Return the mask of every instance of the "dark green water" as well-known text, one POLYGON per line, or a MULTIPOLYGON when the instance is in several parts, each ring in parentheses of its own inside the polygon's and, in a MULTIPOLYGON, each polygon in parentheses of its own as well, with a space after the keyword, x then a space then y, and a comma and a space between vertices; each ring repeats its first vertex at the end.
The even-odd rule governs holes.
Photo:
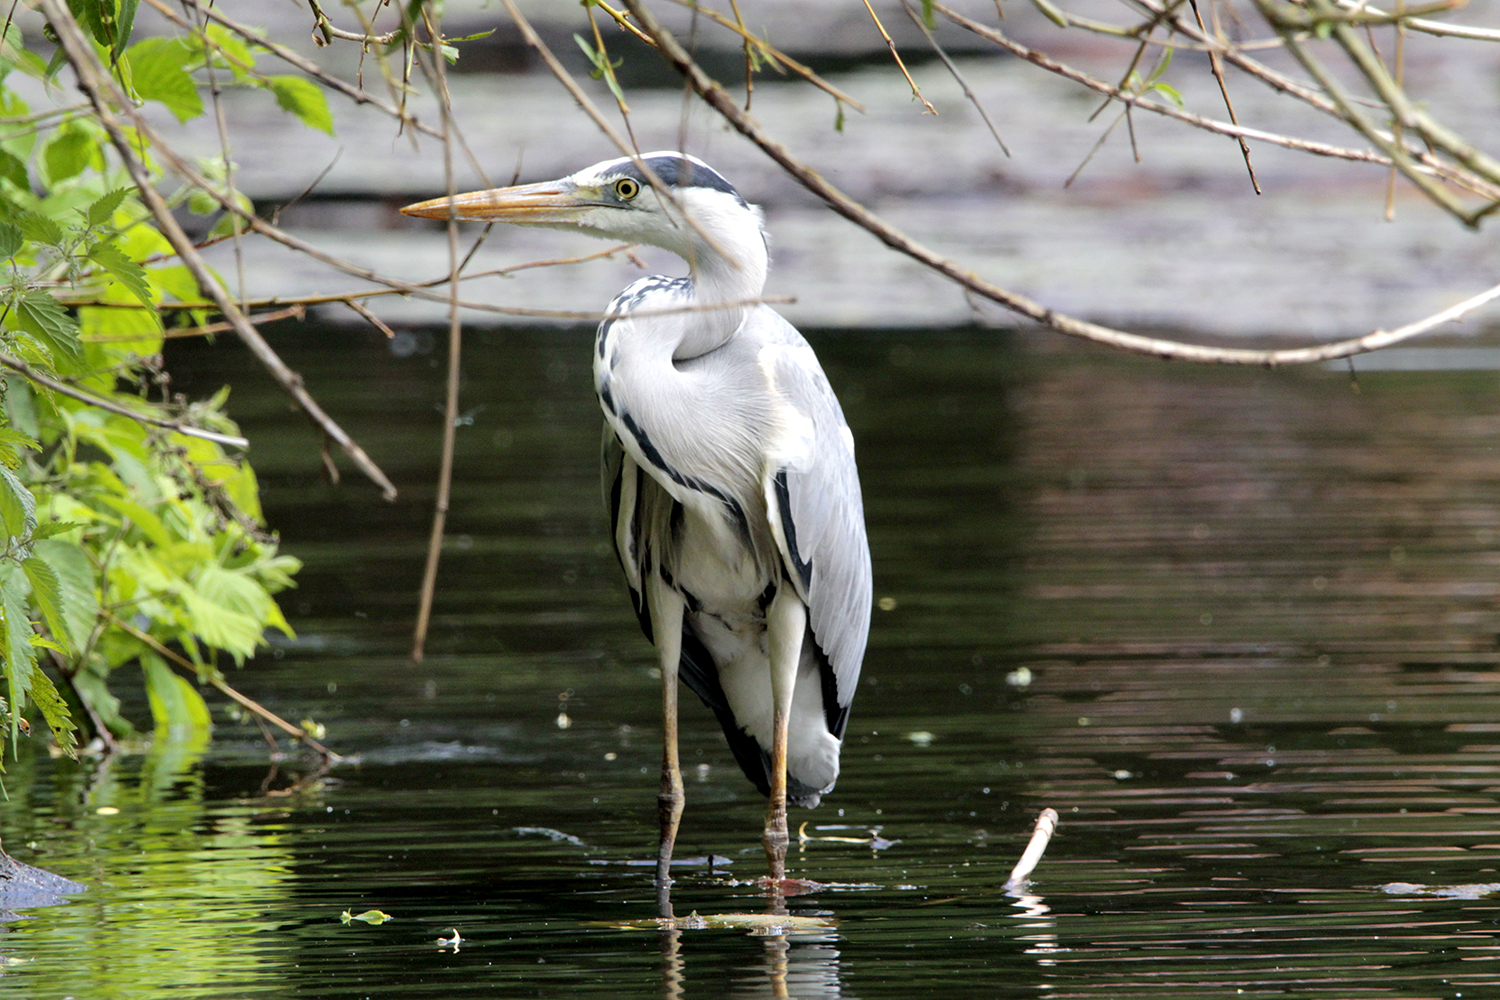
MULTIPOLYGON (((64 905, 33 911, 0 934, 0 996, 35 998, 848 996, 853 997, 1483 997, 1500 982, 1500 904, 1483 893, 1500 872, 1500 376, 1486 371, 1364 374, 1356 394, 1344 373, 1204 370, 1055 347, 1055 341, 978 332, 826 335, 815 339, 858 438, 880 602, 838 788, 819 810, 793 814, 815 838, 791 853, 794 873, 833 885, 789 904, 827 926, 785 939, 716 928, 668 936, 617 926, 655 914, 650 875, 659 726, 652 654, 638 633, 603 531, 586 333, 476 333, 469 342, 458 477, 428 661, 406 660, 435 476, 443 361, 426 333, 403 341, 400 357, 371 336, 310 326, 281 331, 277 346, 403 490, 390 506, 351 473, 337 489, 320 480, 317 438, 236 348, 184 347, 173 358, 179 387, 201 392, 234 381, 233 410, 251 437, 270 519, 308 567, 284 603, 298 633, 231 680, 284 715, 326 724, 328 744, 356 759, 321 776, 299 755, 273 761, 257 729, 224 718, 208 753, 173 745, 103 763, 52 761, 33 744, 7 775, 0 834, 16 856, 91 885, 64 905), (1026 896, 1001 889, 1040 808, 1059 810, 1061 827, 1026 896), (370 908, 395 917, 377 926, 339 919, 370 908)), ((678 852, 716 863, 681 868, 677 912, 758 911, 760 799, 738 773, 707 710, 683 701, 689 803, 678 852)))

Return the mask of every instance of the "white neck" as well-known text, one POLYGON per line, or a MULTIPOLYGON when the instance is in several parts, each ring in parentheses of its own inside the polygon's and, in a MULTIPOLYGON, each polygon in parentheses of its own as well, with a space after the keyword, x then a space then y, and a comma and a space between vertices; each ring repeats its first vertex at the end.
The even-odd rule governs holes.
MULTIPOLYGON (((743 323, 763 291, 768 269, 768 253, 757 210, 748 209, 730 194, 691 188, 678 192, 678 202, 692 221, 678 221, 670 238, 658 244, 682 257, 688 263, 692 290, 690 303, 699 310, 682 314, 674 325, 682 336, 673 349, 674 361, 702 355, 723 345, 743 323)), ((675 205, 667 211, 676 215, 675 205)))

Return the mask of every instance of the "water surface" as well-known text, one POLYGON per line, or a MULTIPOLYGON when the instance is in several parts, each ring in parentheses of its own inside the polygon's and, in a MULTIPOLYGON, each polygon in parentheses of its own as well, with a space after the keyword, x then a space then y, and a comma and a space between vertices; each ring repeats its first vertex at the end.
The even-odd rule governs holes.
MULTIPOLYGON (((91 885, 86 893, 7 925, 0 995, 33 998, 672 996, 1017 997, 1482 997, 1499 982, 1500 800, 1500 402, 1495 371, 1284 371, 1204 370, 1059 347, 1048 338, 991 332, 830 333, 814 338, 857 436, 880 602, 836 792, 791 819, 810 837, 788 859, 796 873, 829 885, 788 905, 823 926, 784 936, 712 928, 665 935, 626 926, 655 914, 650 874, 659 729, 657 684, 606 539, 597 481, 598 422, 584 331, 482 332, 471 336, 450 536, 426 663, 407 660, 442 420, 440 335, 410 331, 392 347, 362 332, 301 325, 275 338, 312 389, 402 487, 393 506, 350 473, 339 488, 321 480, 317 436, 235 347, 183 347, 173 358, 178 387, 202 392, 233 380, 232 409, 251 438, 269 518, 307 568, 284 604, 298 633, 230 679, 286 717, 316 719, 349 762, 324 773, 299 754, 273 760, 258 729, 223 712, 212 748, 159 744, 145 755, 71 763, 29 746, 7 775, 0 835, 18 857, 91 885), (1038 810, 1059 810, 1062 828, 1025 894, 1002 889, 1038 810), (377 908, 390 922, 340 921, 377 908)), ((685 697, 683 744, 688 786, 676 911, 709 915, 761 909, 760 800, 732 762, 709 712, 685 697)))

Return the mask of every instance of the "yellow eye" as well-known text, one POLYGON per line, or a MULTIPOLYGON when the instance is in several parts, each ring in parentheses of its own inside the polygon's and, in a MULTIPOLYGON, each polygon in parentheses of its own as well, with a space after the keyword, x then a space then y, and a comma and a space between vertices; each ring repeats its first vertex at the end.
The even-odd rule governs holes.
POLYGON ((627 177, 621 177, 614 184, 614 192, 621 201, 631 201, 640 193, 640 184, 634 179, 627 177))

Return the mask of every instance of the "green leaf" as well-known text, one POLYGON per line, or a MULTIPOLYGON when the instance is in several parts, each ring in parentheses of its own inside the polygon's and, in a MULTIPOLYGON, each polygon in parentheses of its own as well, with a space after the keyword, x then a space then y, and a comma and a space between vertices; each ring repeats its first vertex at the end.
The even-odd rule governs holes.
POLYGON ((19 717, 32 686, 32 679, 35 672, 35 652, 30 642, 32 628, 27 613, 25 590, 19 579, 19 569, 12 563, 0 565, 0 658, 3 662, 9 694, 12 745, 17 742, 19 735, 19 717))
POLYGON ((68 633, 66 638, 74 650, 82 650, 87 647, 99 615, 99 605, 95 588, 95 571, 85 551, 77 544, 62 540, 40 540, 40 528, 64 522, 48 522, 41 525, 34 536, 39 539, 33 545, 34 555, 49 567, 59 583, 62 610, 68 633))
POLYGON ((80 522, 53 520, 39 522, 32 535, 34 541, 44 540, 86 526, 80 522))
POLYGON ((0 464, 0 524, 9 538, 28 538, 36 526, 35 499, 25 486, 9 468, 0 464))
POLYGON ((16 325, 39 341, 51 351, 59 371, 68 374, 80 371, 83 363, 82 347, 76 326, 61 303, 49 293, 40 289, 29 289, 12 303, 12 312, 16 325))
POLYGON ((281 75, 269 77, 269 84, 279 105, 284 109, 298 116, 305 124, 323 131, 330 135, 334 135, 334 122, 324 93, 317 85, 301 77, 281 75))
POLYGON ((31 435, 7 426, 0 426, 0 465, 13 469, 19 467, 24 450, 40 450, 40 444, 31 435))
POLYGON ((130 46, 123 55, 130 68, 132 86, 143 99, 161 101, 182 123, 204 114, 204 106, 195 83, 186 68, 193 55, 191 46, 178 39, 150 38, 130 46))
POLYGON ((392 915, 376 909, 370 909, 354 915, 348 910, 342 912, 340 916, 341 922, 347 925, 356 920, 376 925, 395 919, 392 915))
POLYGON ((88 167, 97 149, 97 140, 83 128, 65 128, 58 131, 45 148, 43 158, 49 181, 54 185, 78 175, 88 167))
POLYGON ((19 225, 25 238, 52 247, 61 248, 66 238, 62 228, 50 218, 37 212, 26 210, 22 210, 15 213, 11 221, 19 225))
POLYGON ((32 672, 29 696, 40 711, 52 732, 53 737, 59 748, 71 757, 76 757, 76 727, 67 704, 48 675, 39 668, 32 672))
POLYGON ((151 510, 123 496, 106 494, 100 494, 95 499, 132 521, 147 537, 152 543, 163 548, 171 546, 174 540, 159 517, 151 510))
POLYGON ((81 25, 89 30, 99 44, 109 46, 115 41, 115 10, 113 0, 68 0, 68 6, 81 25))
POLYGON ((581 35, 575 34, 574 39, 594 67, 590 74, 593 79, 603 79, 614 97, 624 110, 626 104, 625 99, 614 73, 614 69, 623 64, 623 59, 611 62, 603 49, 596 50, 581 35))
POLYGON ((934 0, 921 0, 922 15, 925 26, 930 30, 936 30, 936 24, 934 8, 934 0))
POLYGON ((0 150, 0 177, 11 182, 17 188, 23 191, 30 191, 30 184, 27 169, 23 160, 6 150, 0 150))
POLYGON ((71 654, 69 629, 64 610, 60 582, 49 564, 35 556, 22 560, 22 569, 31 585, 32 596, 50 633, 63 649, 64 653, 71 654))
POLYGON ((102 242, 90 247, 87 252, 87 257, 97 264, 117 280, 147 307, 154 307, 154 296, 149 284, 145 270, 138 264, 128 258, 118 246, 111 242, 102 242))
POLYGON ((118 61, 131 35, 136 14, 139 0, 118 0, 119 8, 116 20, 116 36, 111 52, 111 60, 118 61))
POLYGON ((104 226, 109 224, 112 220, 114 213, 133 189, 122 187, 110 191, 94 201, 84 210, 86 222, 90 227, 104 226))
POLYGON ((1150 89, 1161 93, 1170 101, 1180 108, 1185 106, 1184 100, 1180 92, 1174 86, 1163 81, 1159 81, 1151 85, 1150 89))
POLYGON ((245 82, 249 75, 249 70, 254 67, 256 60, 255 52, 241 38, 216 22, 208 25, 208 36, 213 48, 219 52, 238 82, 245 82))
POLYGON ((7 258, 14 257, 22 248, 24 244, 24 239, 18 226, 8 223, 0 223, 0 257, 7 258))

